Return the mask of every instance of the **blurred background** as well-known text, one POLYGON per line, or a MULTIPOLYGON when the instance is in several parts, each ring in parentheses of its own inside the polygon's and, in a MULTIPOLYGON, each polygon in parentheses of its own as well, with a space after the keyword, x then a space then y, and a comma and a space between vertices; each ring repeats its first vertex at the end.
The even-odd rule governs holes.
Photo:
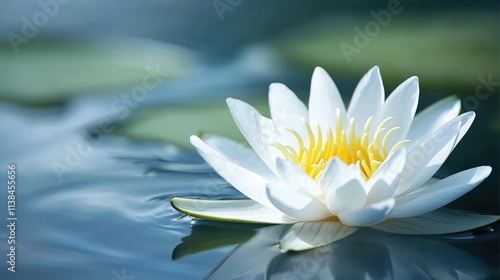
MULTIPOLYGON (((168 198, 181 194, 217 197, 232 194, 225 187, 207 194, 206 186, 218 180, 210 174, 210 183, 169 176, 171 171, 208 172, 190 147, 188 139, 190 134, 211 133, 243 140, 231 118, 224 101, 228 97, 240 98, 256 106, 266 116, 267 90, 271 82, 285 83, 304 100, 308 98, 310 77, 315 66, 323 66, 336 82, 347 104, 360 77, 375 64, 380 66, 387 96, 397 85, 412 76, 419 76, 421 90, 419 110, 442 98, 452 95, 462 98, 462 111, 474 111, 478 114, 471 129, 438 173, 442 177, 479 165, 493 166, 492 175, 470 193, 451 204, 454 208, 499 215, 499 85, 499 56, 500 28, 498 2, 492 1, 364 1, 315 1, 311 3, 296 0, 132 1, 25 0, 3 2, 0 6, 0 110, 2 135, 0 139, 0 166, 16 163, 20 182, 19 215, 25 214, 25 223, 19 234, 32 242, 22 245, 31 257, 24 262, 30 274, 42 267, 54 280, 63 276, 62 272, 52 273, 50 268, 67 266, 68 270, 74 269, 61 256, 69 254, 66 250, 81 252, 67 259, 89 261, 81 255, 96 255, 116 260, 132 250, 119 251, 129 240, 125 239, 106 249, 96 243, 74 248, 76 242, 96 235, 105 244, 112 239, 108 233, 85 230, 85 224, 97 217, 96 224, 104 225, 117 215, 123 219, 115 228, 139 220, 158 230, 153 237, 168 236, 169 243, 186 229, 170 226, 178 216, 168 205, 168 198), (36 228, 41 234, 34 238, 29 232, 36 228), (203 186, 195 190, 183 188, 197 184, 203 186), (68 237, 79 231, 83 229, 75 240, 68 237), (54 239, 53 232, 58 232, 62 239, 54 239), (68 220, 77 223, 65 229, 68 220)), ((108 279, 120 271, 121 265, 107 265, 100 277, 108 279)), ((158 249, 150 243, 142 256, 148 256, 158 249)), ((6 208, 5 193, 1 193, 0 207, 6 208)), ((157 274, 145 274, 151 277, 166 274, 160 268, 157 274)), ((2 247, 7 235, 3 234, 0 238, 2 247)), ((166 250, 156 252, 165 258, 166 250)))

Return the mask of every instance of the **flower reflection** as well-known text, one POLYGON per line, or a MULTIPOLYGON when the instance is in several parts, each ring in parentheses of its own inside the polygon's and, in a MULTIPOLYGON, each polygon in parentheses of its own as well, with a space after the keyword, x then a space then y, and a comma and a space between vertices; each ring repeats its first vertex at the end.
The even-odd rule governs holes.
MULTIPOLYGON (((227 245, 238 239, 247 241, 239 245, 218 262, 206 275, 204 279, 487 279, 487 266, 479 259, 435 237, 409 236, 393 235, 369 229, 358 230, 356 233, 328 245, 305 251, 283 253, 276 244, 290 231, 290 225, 280 225, 257 228, 253 227, 237 228, 222 228, 215 224, 195 224, 192 228, 192 234, 184 238, 182 243, 177 246, 173 254, 173 259, 179 259, 206 250, 206 235, 218 236, 212 244, 227 245), (232 242, 221 242, 229 234, 233 235, 232 242), (234 232, 239 232, 240 238, 235 238, 234 232)), ((469 240, 463 242, 477 242, 477 240, 469 240)))

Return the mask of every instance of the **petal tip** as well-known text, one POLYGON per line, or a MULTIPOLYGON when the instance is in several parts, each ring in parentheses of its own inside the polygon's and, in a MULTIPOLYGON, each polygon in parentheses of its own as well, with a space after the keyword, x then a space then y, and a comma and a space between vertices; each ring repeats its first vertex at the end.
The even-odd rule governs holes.
POLYGON ((375 73, 379 75, 380 75, 380 69, 378 65, 373 66, 368 72, 371 73, 375 73))
POLYGON ((482 166, 481 171, 483 173, 484 173, 485 178, 489 176, 490 175, 492 171, 492 167, 490 166, 482 166))
POLYGON ((320 66, 316 66, 314 69, 313 73, 319 72, 323 72, 327 73, 326 72, 324 68, 320 66))
POLYGON ((327 71, 323 68, 319 66, 316 66, 313 72, 312 78, 313 76, 313 80, 319 79, 319 81, 331 80, 331 78, 327 71))
POLYGON ((241 104, 246 104, 245 102, 236 98, 231 97, 227 97, 229 98, 226 98, 226 103, 230 109, 235 106, 237 106, 241 104))
POLYGON ((413 76, 411 77, 407 80, 410 85, 417 88, 419 87, 419 78, 417 76, 413 76))
POLYGON ((274 89, 272 90, 277 89, 281 88, 286 87, 284 84, 275 82, 276 83, 271 83, 269 86, 269 90, 274 89))
MULTIPOLYGON (((474 122, 476 115, 477 114, 473 111, 468 111, 456 117, 457 118, 461 118, 461 126, 463 126, 467 123, 470 128, 470 125, 474 122)), ((468 129, 467 127, 467 129, 466 132, 468 129)))
POLYGON ((200 145, 200 142, 202 142, 201 138, 199 136, 195 135, 191 135, 189 139, 191 144, 196 147, 199 143, 200 145))
POLYGON ((269 102, 270 104, 273 103, 272 100, 275 99, 275 103, 276 102, 280 102, 280 105, 283 104, 283 100, 282 99, 285 94, 286 96, 287 91, 291 91, 285 84, 279 83, 271 83, 268 90, 269 92, 269 102), (277 99, 279 99, 279 101, 276 100, 277 99))

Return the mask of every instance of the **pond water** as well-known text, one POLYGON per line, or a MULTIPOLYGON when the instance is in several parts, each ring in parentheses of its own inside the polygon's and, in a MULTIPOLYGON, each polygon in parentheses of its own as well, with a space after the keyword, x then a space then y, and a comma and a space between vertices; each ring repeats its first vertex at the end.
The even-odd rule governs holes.
MULTIPOLYGON (((1 151, 2 180, 6 180, 7 164, 16 164, 17 176, 16 203, 16 273, 7 272, 5 262, 8 249, 6 230, 2 229, 0 248, 4 264, 0 273, 2 279, 111 279, 115 280, 150 279, 290 279, 403 279, 485 279, 498 277, 498 225, 472 232, 433 237, 396 236, 366 229, 331 245, 300 253, 281 253, 276 245, 286 226, 270 226, 264 227, 210 222, 191 219, 175 211, 168 202, 175 196, 217 199, 238 198, 242 196, 208 168, 198 156, 165 144, 131 141, 119 137, 83 134, 81 128, 87 126, 87 122, 74 123, 79 114, 85 114, 88 122, 103 115, 95 107, 82 104, 69 110, 29 110, 4 105, 1 110, 2 130, 14 132, 5 136, 1 151), (55 159, 73 163, 74 167, 62 171, 54 168, 55 159), (72 154, 71 149, 78 146, 87 153, 72 154), (69 121, 57 121, 62 116, 69 121)), ((3 193, 0 205, 0 221, 7 222, 7 200, 3 193)))

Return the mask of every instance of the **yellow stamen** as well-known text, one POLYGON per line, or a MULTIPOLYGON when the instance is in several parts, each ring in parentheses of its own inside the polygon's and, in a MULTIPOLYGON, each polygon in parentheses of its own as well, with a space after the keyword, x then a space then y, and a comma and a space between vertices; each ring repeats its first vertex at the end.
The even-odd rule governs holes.
POLYGON ((355 124, 354 119, 350 119, 349 126, 347 130, 343 128, 339 110, 337 108, 336 113, 337 118, 334 132, 328 125, 323 131, 318 123, 314 123, 316 134, 314 134, 313 129, 310 124, 302 119, 307 135, 308 144, 306 148, 303 137, 296 131, 292 129, 287 130, 293 134, 297 141, 297 148, 295 148, 276 143, 272 145, 280 150, 286 159, 295 163, 314 179, 319 180, 323 174, 323 170, 331 158, 337 157, 348 165, 355 164, 360 168, 362 177, 367 180, 372 176, 388 156, 398 148, 410 141, 406 140, 400 141, 387 152, 387 143, 389 138, 400 127, 392 127, 383 135, 387 125, 392 118, 387 118, 380 123, 373 136, 373 141, 370 142, 370 128, 373 117, 368 118, 363 129, 362 135, 358 136, 355 130, 355 124))

